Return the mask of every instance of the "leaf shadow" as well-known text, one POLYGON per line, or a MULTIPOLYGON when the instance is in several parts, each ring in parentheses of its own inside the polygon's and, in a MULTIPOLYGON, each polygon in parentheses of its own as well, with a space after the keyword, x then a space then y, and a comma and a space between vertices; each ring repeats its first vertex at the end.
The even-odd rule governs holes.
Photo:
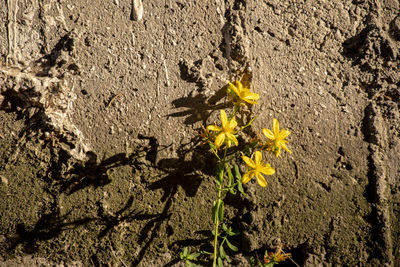
POLYGON ((185 108, 185 110, 172 113, 167 115, 167 117, 185 117, 184 124, 190 125, 200 121, 205 125, 207 120, 213 111, 225 108, 229 106, 229 103, 219 103, 222 99, 226 97, 226 90, 227 86, 222 86, 213 96, 208 98, 207 96, 201 93, 196 95, 193 90, 188 96, 179 98, 172 101, 174 108, 179 109, 185 108))

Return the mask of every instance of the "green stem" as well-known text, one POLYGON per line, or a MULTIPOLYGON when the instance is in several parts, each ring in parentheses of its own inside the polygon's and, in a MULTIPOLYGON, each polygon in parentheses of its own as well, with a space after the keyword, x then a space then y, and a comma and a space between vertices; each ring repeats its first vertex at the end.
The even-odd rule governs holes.
MULTIPOLYGON (((215 267, 217 266, 217 255, 218 235, 219 225, 219 221, 217 221, 215 225, 215 229, 214 244, 213 264, 212 266, 215 267)), ((221 199, 223 187, 223 182, 221 183, 219 183, 217 191, 218 191, 218 195, 217 202, 221 199)), ((223 165, 224 167, 226 162, 227 147, 225 147, 223 161, 223 165)))
MULTIPOLYGON (((219 223, 218 221, 215 225, 215 229, 214 244, 214 248, 213 263, 213 267, 216 267, 217 258, 217 254, 218 236, 219 223)), ((220 184, 218 189, 218 201, 221 198, 222 184, 220 184)))

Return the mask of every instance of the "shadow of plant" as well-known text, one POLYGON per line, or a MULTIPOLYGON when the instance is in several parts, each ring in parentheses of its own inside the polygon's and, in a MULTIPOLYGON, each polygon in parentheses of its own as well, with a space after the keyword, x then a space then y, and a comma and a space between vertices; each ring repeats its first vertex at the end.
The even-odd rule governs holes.
MULTIPOLYGON (((120 225, 126 223, 132 223, 140 221, 144 223, 140 231, 136 233, 139 252, 134 256, 133 265, 139 264, 143 259, 160 231, 164 231, 163 227, 169 222, 171 214, 171 207, 174 202, 178 188, 182 188, 187 197, 194 197, 202 182, 201 173, 214 173, 213 169, 205 166, 213 166, 212 157, 207 157, 203 148, 198 146, 200 140, 195 138, 187 144, 183 144, 177 151, 178 157, 162 159, 157 161, 158 153, 163 148, 158 145, 158 141, 153 137, 139 136, 139 139, 148 140, 148 145, 136 146, 133 153, 120 153, 101 159, 93 152, 88 152, 88 160, 84 162, 74 161, 66 152, 50 146, 52 155, 50 165, 41 178, 46 182, 49 191, 55 199, 48 211, 41 214, 39 219, 32 228, 25 223, 17 224, 15 232, 6 235, 6 246, 7 254, 20 249, 26 253, 37 253, 44 242, 51 243, 65 231, 80 231, 76 228, 83 227, 92 230, 98 239, 111 238, 110 233, 118 230, 120 225), (100 202, 95 204, 97 215, 76 219, 71 212, 79 207, 75 208, 66 214, 61 215, 57 199, 63 194, 71 195, 91 186, 95 189, 102 188, 112 182, 112 178, 109 174, 110 170, 129 165, 134 175, 138 173, 145 174, 157 173, 159 178, 149 183, 145 181, 141 184, 145 189, 154 191, 162 190, 161 199, 161 206, 158 212, 153 214, 135 208, 136 199, 134 195, 128 198, 123 207, 111 214, 104 209, 100 202), (95 229, 89 225, 96 225, 95 229)), ((101 259, 96 259, 98 251, 95 247, 92 260, 101 262, 101 259)))
POLYGON ((179 98, 171 102, 175 108, 187 108, 183 111, 175 112, 166 116, 170 117, 186 117, 184 121, 185 124, 190 125, 200 121, 205 125, 207 120, 213 111, 225 108, 229 105, 225 103, 216 104, 226 96, 226 90, 227 86, 224 86, 217 91, 216 94, 209 98, 207 98, 204 94, 200 94, 194 95, 193 90, 188 96, 179 98))

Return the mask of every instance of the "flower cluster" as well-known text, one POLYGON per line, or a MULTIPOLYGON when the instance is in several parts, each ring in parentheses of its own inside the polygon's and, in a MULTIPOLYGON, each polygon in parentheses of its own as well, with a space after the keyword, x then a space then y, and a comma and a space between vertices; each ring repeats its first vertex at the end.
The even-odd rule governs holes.
MULTIPOLYGON (((225 144, 227 148, 231 147, 232 143, 238 146, 239 142, 237 138, 240 130, 235 130, 238 125, 235 117, 236 111, 240 109, 241 106, 258 103, 255 101, 259 99, 259 95, 250 91, 250 89, 244 86, 241 81, 236 81, 234 84, 229 82, 227 91, 233 104, 235 107, 234 111, 229 118, 224 110, 220 110, 221 126, 215 124, 211 125, 208 125, 202 135, 207 141, 212 142, 217 150, 225 144), (209 131, 215 132, 215 135, 214 135, 209 131)), ((254 147, 254 159, 244 155, 241 157, 247 166, 247 171, 242 178, 242 183, 247 183, 255 176, 259 185, 263 187, 267 186, 267 183, 263 175, 273 175, 276 171, 269 164, 262 161, 262 153, 264 151, 273 153, 278 158, 281 154, 281 150, 282 148, 291 154, 291 152, 287 146, 288 141, 285 139, 290 135, 290 131, 284 129, 280 130, 278 119, 274 118, 272 130, 264 128, 263 127, 262 132, 267 139, 265 143, 261 141, 254 147)))
POLYGON ((286 260, 286 259, 291 257, 291 254, 289 253, 284 253, 282 250, 282 246, 281 244, 275 252, 267 252, 266 250, 264 257, 264 263, 269 265, 272 266, 275 264, 279 264, 281 262, 286 260))

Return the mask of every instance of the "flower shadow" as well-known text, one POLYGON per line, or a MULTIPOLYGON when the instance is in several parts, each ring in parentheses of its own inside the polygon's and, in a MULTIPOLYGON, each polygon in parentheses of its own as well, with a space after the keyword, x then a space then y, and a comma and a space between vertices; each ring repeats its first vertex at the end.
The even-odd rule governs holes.
POLYGON ((208 97, 202 93, 195 95, 193 90, 188 96, 179 98, 172 101, 174 108, 179 109, 185 108, 185 110, 172 113, 167 115, 169 117, 185 117, 184 124, 190 125, 200 121, 205 125, 207 120, 213 111, 225 108, 230 104, 228 103, 219 103, 226 95, 226 91, 227 85, 219 89, 212 97, 208 97))

